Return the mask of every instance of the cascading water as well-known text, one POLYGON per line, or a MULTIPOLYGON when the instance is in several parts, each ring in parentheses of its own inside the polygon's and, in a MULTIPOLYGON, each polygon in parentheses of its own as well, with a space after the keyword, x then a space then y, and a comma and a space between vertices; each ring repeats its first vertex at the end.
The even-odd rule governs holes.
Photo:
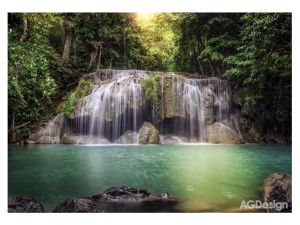
POLYGON ((65 118, 56 129, 59 129, 59 136, 52 137, 50 134, 58 132, 52 132, 53 122, 49 124, 44 133, 40 132, 40 143, 47 143, 48 138, 53 143, 54 138, 56 143, 69 143, 88 144, 113 143, 128 144, 138 143, 139 130, 145 121, 155 123, 161 135, 161 143, 207 142, 220 143, 238 143, 241 137, 241 133, 238 124, 238 122, 230 107, 231 97, 230 86, 226 80, 215 78, 200 77, 199 79, 189 78, 189 76, 172 73, 149 72, 145 71, 129 70, 102 70, 91 74, 85 75, 85 78, 92 81, 94 88, 92 92, 78 103, 75 111, 70 118, 65 118), (153 75, 160 75, 161 93, 158 93, 161 98, 161 114, 153 115, 153 108, 152 103, 148 102, 142 85, 143 81, 153 75), (162 116, 157 121, 153 121, 156 116, 162 116))
POLYGON ((173 80, 173 90, 172 90, 174 102, 174 114, 176 115, 174 133, 181 136, 185 136, 187 135, 182 133, 187 133, 191 141, 201 142, 205 142, 206 138, 206 125, 228 118, 230 103, 230 90, 228 82, 217 78, 201 79, 184 79, 180 76, 174 75, 173 80))
MULTIPOLYGON (((84 99, 84 104, 81 105, 80 110, 80 114, 76 121, 80 128, 77 132, 81 135, 86 135, 96 137, 105 138, 112 142, 116 141, 119 137, 127 131, 137 132, 142 122, 142 115, 143 107, 145 104, 145 95, 140 81, 146 77, 145 73, 134 71, 122 71, 113 75, 111 79, 102 83, 93 90, 91 94, 84 99)), ((135 135, 133 142, 137 144, 137 136, 135 135)))

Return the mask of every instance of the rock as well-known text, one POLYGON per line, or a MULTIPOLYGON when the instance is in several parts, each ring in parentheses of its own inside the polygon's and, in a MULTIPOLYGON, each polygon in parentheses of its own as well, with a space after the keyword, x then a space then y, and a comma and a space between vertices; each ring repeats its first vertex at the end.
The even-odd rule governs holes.
POLYGON ((141 144, 159 144, 159 131, 149 122, 144 122, 144 123, 140 129, 139 132, 138 143, 141 144))
POLYGON ((64 126, 65 118, 63 115, 64 114, 59 114, 43 128, 41 128, 38 132, 31 134, 28 140, 29 143, 46 144, 58 144, 60 143, 61 135, 62 135, 64 126))
POLYGON ((56 206, 53 212, 97 212, 97 208, 95 202, 89 199, 81 198, 79 199, 69 199, 63 202, 56 206))
POLYGON ((97 200, 98 201, 132 201, 141 200, 146 198, 150 196, 150 193, 146 190, 139 190, 135 188, 132 188, 125 186, 121 187, 113 187, 108 189, 102 193, 97 195, 92 196, 92 198, 97 200))
POLYGON ((138 139, 138 133, 133 131, 128 130, 128 131, 125 132, 120 138, 115 141, 115 143, 120 144, 133 144, 137 143, 138 139))
POLYGON ((44 208, 41 203, 37 201, 31 197, 27 196, 20 196, 16 197, 12 197, 8 198, 8 212, 44 212, 44 208))
POLYGON ((242 140, 240 136, 233 130, 227 126, 226 126, 220 122, 216 122, 211 125, 207 125, 206 128, 206 134, 207 140, 209 143, 224 144, 241 144, 242 142, 242 140))
POLYGON ((159 195, 154 195, 150 193, 146 190, 141 190, 124 186, 122 187, 112 187, 101 193, 85 198, 73 199, 69 199, 63 202, 56 206, 53 212, 161 212, 165 211, 167 212, 176 211, 173 206, 177 203, 175 198, 168 193, 163 193, 159 195))
POLYGON ((176 112, 174 107, 173 88, 173 82, 174 76, 172 75, 165 75, 161 80, 163 87, 162 104, 163 112, 162 119, 174 117, 176 112))
POLYGON ((210 88, 206 87, 207 88, 203 88, 203 92, 205 93, 204 98, 204 106, 205 104, 204 111, 204 115, 205 121, 204 119, 205 124, 211 124, 215 122, 216 120, 216 111, 215 100, 215 96, 213 92, 210 88))
POLYGON ((208 124, 213 124, 216 120, 216 116, 215 107, 211 106, 207 107, 205 107, 204 111, 204 115, 205 121, 204 119, 205 124, 210 125, 208 124))
POLYGON ((285 208, 280 210, 276 210, 275 208, 270 208, 266 210, 269 212, 291 212, 292 210, 292 181, 291 176, 288 175, 284 173, 274 173, 268 177, 264 182, 264 184, 262 190, 263 200, 266 202, 287 202, 289 208, 285 208))

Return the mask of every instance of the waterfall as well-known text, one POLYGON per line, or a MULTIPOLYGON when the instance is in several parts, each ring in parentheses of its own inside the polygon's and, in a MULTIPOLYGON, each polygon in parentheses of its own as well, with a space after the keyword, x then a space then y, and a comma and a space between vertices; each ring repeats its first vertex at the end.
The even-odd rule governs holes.
MULTIPOLYGON (((137 132, 139 127, 143 121, 142 120, 142 111, 146 101, 144 92, 140 82, 147 77, 146 74, 141 71, 138 72, 133 70, 134 71, 120 71, 115 73, 111 76, 105 76, 111 78, 100 83, 100 85, 95 87, 91 94, 84 99, 84 103, 80 107, 79 112, 75 122, 75 126, 80 128, 76 130, 79 135, 87 135, 90 137, 99 137, 100 139, 105 138, 114 143, 123 134, 127 131, 137 132)), ((137 138, 133 141, 137 144, 137 138)), ((100 76, 97 80, 102 80, 100 76)))
POLYGON ((76 106, 73 115, 66 119, 61 115, 57 117, 44 129, 39 134, 39 143, 66 143, 89 144, 106 144, 110 143, 129 144, 134 144, 138 143, 139 130, 145 121, 155 124, 161 136, 161 143, 209 142, 218 143, 229 142, 238 143, 242 136, 236 116, 232 113, 231 102, 231 91, 228 81, 212 77, 190 76, 186 74, 154 72, 131 70, 101 70, 84 76, 93 83, 94 87, 91 93, 80 100, 76 106), (159 95, 161 99, 161 111, 158 115, 154 115, 153 105, 147 101, 143 87, 143 81, 154 74, 161 76, 160 82, 161 88, 159 95), (61 128, 57 133, 57 124, 61 128))
POLYGON ((174 75, 173 80, 173 93, 175 114, 179 117, 175 121, 175 134, 182 135, 182 131, 186 132, 191 141, 199 142, 204 142, 206 139, 206 130, 205 125, 213 123, 217 121, 221 121, 228 118, 230 105, 230 88, 228 83, 226 80, 222 80, 218 78, 194 79, 184 79, 178 75, 174 75))

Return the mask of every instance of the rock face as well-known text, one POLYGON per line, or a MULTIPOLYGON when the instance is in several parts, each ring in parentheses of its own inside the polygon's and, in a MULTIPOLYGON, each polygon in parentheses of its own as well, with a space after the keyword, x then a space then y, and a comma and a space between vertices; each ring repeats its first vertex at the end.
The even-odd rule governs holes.
POLYGON ((28 141, 29 143, 46 144, 59 144, 61 140, 61 134, 62 136, 64 126, 65 118, 63 115, 64 114, 58 114, 53 120, 48 123, 46 127, 41 129, 36 133, 31 134, 28 141))
POLYGON ((162 115, 162 119, 169 118, 171 118, 177 116, 176 113, 174 106, 175 106, 173 94, 173 82, 174 76, 172 75, 165 75, 167 76, 163 76, 161 80, 162 82, 162 91, 163 89, 162 98, 162 106, 163 110, 162 115))
POLYGON ((216 122, 211 125, 207 125, 206 130, 206 134, 208 142, 211 143, 222 144, 220 143, 227 144, 238 144, 242 143, 242 141, 240 137, 235 131, 228 127, 222 124, 223 123, 216 122))
POLYGON ((53 212, 97 212, 97 208, 95 202, 89 199, 79 198, 81 199, 69 199, 56 206, 53 212))
POLYGON ((135 188, 131 188, 126 186, 124 186, 119 188, 117 187, 113 187, 108 189, 102 193, 97 195, 92 196, 92 198, 98 201, 111 201, 115 202, 126 201, 135 201, 142 200, 149 197, 151 194, 146 190, 139 190, 135 188))
POLYGON ((144 123, 140 129, 139 132, 138 143, 141 144, 159 144, 159 131, 149 122, 144 122, 144 123))
MULTIPOLYGON (((225 120, 229 121, 235 112, 229 81, 215 77, 204 77, 199 75, 165 72, 156 72, 133 70, 98 70, 97 72, 85 75, 84 78, 92 83, 94 90, 88 90, 77 103, 74 111, 66 118, 61 114, 56 117, 44 128, 29 137, 29 143, 62 144, 108 144, 112 143, 123 144, 159 144, 158 128, 162 134, 181 137, 187 137, 187 142, 204 142, 232 144, 240 143, 241 130, 229 123, 224 123, 225 120), (144 81, 154 74, 160 76, 161 88, 159 95, 160 103, 158 117, 159 124, 153 122, 157 128, 146 121, 152 118, 149 113, 153 106, 149 104, 145 92, 144 81), (235 136, 238 130, 239 137, 235 136)), ((171 142, 177 141, 173 139, 171 142)))
POLYGON ((174 211, 173 207, 176 203, 175 199, 167 193, 163 193, 159 195, 154 195, 150 193, 146 190, 139 190, 135 188, 125 187, 114 187, 108 189, 102 193, 87 198, 73 199, 69 199, 58 205, 56 207, 53 212, 155 212, 170 211, 174 211))
POLYGON ((40 203, 31 197, 27 196, 20 196, 16 197, 13 197, 8 199, 8 212, 44 212, 44 209, 41 203, 40 203))
POLYGON ((262 191, 263 198, 265 202, 287 202, 288 204, 288 208, 284 208, 280 210, 276 210, 275 208, 270 208, 266 210, 269 212, 291 212, 292 210, 292 181, 291 176, 288 175, 283 173, 274 173, 268 177, 265 181, 263 186, 262 191))

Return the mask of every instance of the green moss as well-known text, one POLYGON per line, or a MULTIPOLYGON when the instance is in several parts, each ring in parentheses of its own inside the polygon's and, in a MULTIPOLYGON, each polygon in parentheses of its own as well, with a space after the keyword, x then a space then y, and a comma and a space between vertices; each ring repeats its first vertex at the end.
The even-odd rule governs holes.
POLYGON ((79 82, 77 87, 76 88, 75 92, 69 95, 59 108, 59 111, 63 113, 65 115, 63 116, 69 117, 75 110, 75 108, 79 101, 84 97, 90 94, 91 91, 93 86, 90 80, 81 79, 79 82))
POLYGON ((161 83, 160 81, 161 77, 157 75, 152 74, 145 80, 144 80, 142 84, 145 92, 148 103, 152 106, 152 110, 154 111, 154 115, 155 117, 153 123, 156 124, 160 121, 161 117, 161 83))

